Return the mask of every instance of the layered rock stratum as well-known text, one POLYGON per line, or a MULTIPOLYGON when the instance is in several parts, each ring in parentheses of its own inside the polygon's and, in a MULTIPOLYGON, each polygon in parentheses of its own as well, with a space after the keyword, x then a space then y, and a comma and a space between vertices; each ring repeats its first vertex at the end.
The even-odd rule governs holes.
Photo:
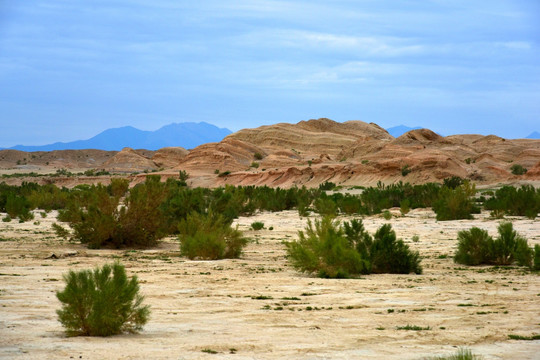
MULTIPOLYGON (((189 151, 182 148, 165 148, 155 151, 125 149, 119 152, 92 150, 72 150, 28 153, 11 150, 0 151, 0 167, 22 172, 29 169, 52 170, 60 168, 75 169, 103 169, 113 173, 156 172, 165 178, 177 176, 180 170, 189 172, 191 184, 197 186, 219 186, 224 184, 245 185, 262 185, 288 187, 297 185, 316 186, 325 180, 346 186, 359 185, 373 185, 380 181, 387 183, 401 181, 415 183, 438 181, 451 176, 457 176, 485 184, 540 180, 540 140, 528 139, 506 139, 492 135, 455 135, 443 137, 428 129, 415 129, 395 138, 377 124, 358 121, 337 122, 324 118, 315 120, 303 121, 296 124, 282 123, 241 130, 228 136, 219 142, 203 144, 189 151), (525 175, 513 175, 510 168, 515 164, 521 165, 529 170, 525 175)), ((144 174, 133 178, 135 182, 144 180, 144 174)))

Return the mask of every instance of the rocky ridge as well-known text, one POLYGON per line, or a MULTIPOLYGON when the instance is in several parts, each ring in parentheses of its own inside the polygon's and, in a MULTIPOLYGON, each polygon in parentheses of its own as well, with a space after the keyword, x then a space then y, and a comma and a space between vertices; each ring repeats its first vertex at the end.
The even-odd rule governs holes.
MULTIPOLYGON (((245 185, 262 185, 288 187, 297 185, 316 186, 322 182, 329 181, 344 185, 373 185, 380 181, 387 183, 402 181, 417 183, 440 181, 446 177, 457 176, 485 184, 540 180, 540 140, 526 139, 511 140, 491 135, 456 135, 443 137, 428 129, 415 129, 395 138, 376 124, 359 121, 349 121, 341 123, 324 118, 294 124, 282 123, 241 130, 228 136, 219 142, 203 144, 189 151, 182 148, 164 148, 157 151, 134 150, 127 148, 119 152, 108 152, 96 150, 70 150, 46 153, 27 153, 10 150, 0 151, 0 168, 21 168, 21 160, 25 159, 24 166, 103 169, 117 173, 154 172, 165 177, 177 176, 180 169, 190 173, 190 183, 195 186, 219 186, 224 184, 245 185), (516 163, 528 169, 526 175, 512 175, 511 168, 516 163)), ((135 181, 142 181, 145 176, 138 176, 135 181)))

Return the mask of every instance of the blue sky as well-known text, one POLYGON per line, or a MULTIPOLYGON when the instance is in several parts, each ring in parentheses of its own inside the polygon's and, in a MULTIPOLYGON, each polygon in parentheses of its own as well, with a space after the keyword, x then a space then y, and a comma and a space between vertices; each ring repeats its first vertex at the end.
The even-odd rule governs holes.
POLYGON ((88 138, 108 128, 129 125, 145 130, 153 130, 172 122, 203 121, 234 130, 281 122, 294 122, 326 116, 337 121, 358 120, 376 123, 386 128, 401 124, 427 127, 444 134, 467 133, 495 134, 509 138, 525 136, 535 130, 540 131, 540 0, 392 0, 304 0, 235 0, 176 1, 110 0, 75 1, 61 0, 0 0, 0 146, 31 145, 88 138))

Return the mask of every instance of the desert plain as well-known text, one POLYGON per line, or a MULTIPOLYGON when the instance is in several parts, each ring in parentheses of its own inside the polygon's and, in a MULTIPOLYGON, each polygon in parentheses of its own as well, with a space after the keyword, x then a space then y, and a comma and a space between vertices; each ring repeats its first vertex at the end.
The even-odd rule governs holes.
MULTIPOLYGON (((234 221, 250 240, 241 258, 216 261, 192 261, 180 256, 178 239, 171 237, 163 239, 157 247, 144 250, 122 249, 91 250, 82 245, 57 238, 50 226, 57 220, 55 211, 42 215, 36 210, 34 222, 0 222, 0 359, 419 359, 453 354, 462 346, 487 359, 540 359, 540 341, 509 340, 509 334, 528 336, 540 333, 540 280, 537 274, 519 267, 463 266, 452 261, 457 244, 457 232, 475 226, 485 229, 495 237, 499 220, 492 219, 487 212, 475 215, 475 219, 438 222, 430 209, 416 209, 402 216, 397 208, 391 210, 393 218, 387 221, 379 215, 362 218, 367 230, 372 233, 382 224, 391 223, 398 236, 422 256, 423 275, 374 274, 355 279, 323 279, 298 272, 287 262, 284 241, 295 241, 308 222, 295 211, 257 214, 234 221), (88 269, 118 260, 125 265, 129 275, 137 275, 145 301, 151 308, 151 319, 140 333, 108 337, 66 337, 55 311, 61 307, 54 293, 64 287, 62 276, 70 269, 88 269), (256 221, 264 222, 265 228, 259 231, 250 230, 250 224, 256 221), (407 325, 420 327, 424 330, 399 330, 407 325)), ((540 222, 522 217, 507 217, 519 233, 527 238, 530 246, 540 243, 540 222)), ((346 221, 352 217, 338 217, 346 221)))

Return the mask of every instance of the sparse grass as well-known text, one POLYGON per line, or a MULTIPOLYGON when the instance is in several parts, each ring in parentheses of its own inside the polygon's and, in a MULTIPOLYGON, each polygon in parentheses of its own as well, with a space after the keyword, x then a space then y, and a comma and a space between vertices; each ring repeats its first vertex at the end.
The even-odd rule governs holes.
POLYGON ((460 348, 456 354, 448 356, 440 356, 427 358, 424 360, 479 360, 483 359, 483 357, 476 355, 474 355, 470 349, 460 348))
POLYGON ((427 330, 431 330, 431 327, 429 326, 424 327, 413 325, 408 324, 404 326, 398 326, 397 325, 396 330, 401 330, 418 331, 427 330))
POLYGON ((272 296, 258 295, 256 296, 251 296, 251 299, 258 300, 269 300, 274 298, 272 296))
POLYGON ((509 334, 508 337, 509 339, 516 340, 524 340, 529 341, 536 340, 540 340, 540 334, 535 334, 530 336, 526 336, 511 334, 509 334))
POLYGON ((218 352, 212 349, 206 348, 200 351, 202 351, 202 352, 210 354, 218 354, 218 352))

